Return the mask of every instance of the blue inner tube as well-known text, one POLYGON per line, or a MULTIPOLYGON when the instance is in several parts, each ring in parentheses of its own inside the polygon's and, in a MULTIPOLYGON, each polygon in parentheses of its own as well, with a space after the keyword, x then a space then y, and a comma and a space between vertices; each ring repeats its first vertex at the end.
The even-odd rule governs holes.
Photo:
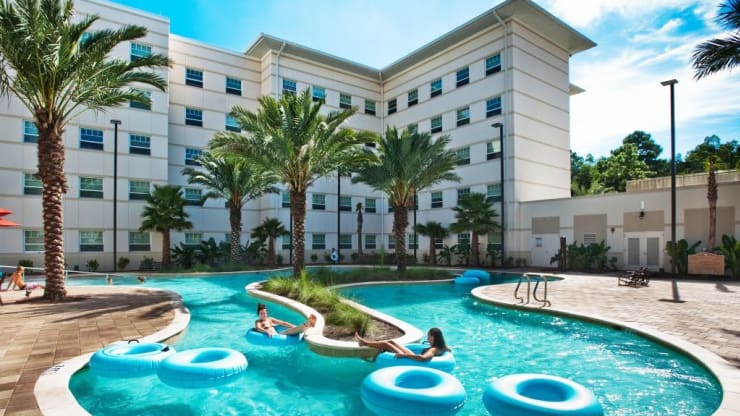
POLYGON ((502 416, 530 415, 535 416, 604 416, 603 408, 592 392, 583 386, 568 379, 555 376, 540 374, 513 374, 494 380, 484 390, 483 399, 484 405, 491 415, 502 416))
POLYGON ((367 376, 363 381, 361 388, 361 397, 364 404, 375 414, 389 416, 408 416, 415 415, 438 416, 450 416, 456 414, 463 406, 466 400, 466 393, 461 383, 453 376, 437 369, 409 366, 395 366, 377 370, 367 376))
MULTIPOLYGON (((246 333, 246 340, 252 344, 262 346, 288 346, 297 344, 303 340, 303 333, 292 335, 276 334, 271 337, 264 333, 258 331, 251 327, 246 333)), ((274 326, 275 330, 279 332, 287 328, 281 326, 274 326)))
POLYGON ((248 365, 246 357, 240 352, 232 349, 224 348, 198 348, 184 351, 174 354, 162 361, 157 372, 161 381, 173 387, 184 388, 208 388, 226 384, 235 380, 246 370, 248 365))
POLYGON ((160 362, 175 352, 174 348, 165 344, 157 343, 147 343, 137 344, 117 344, 106 347, 99 350, 92 355, 89 361, 89 365, 91 370, 95 375, 110 378, 132 378, 152 375, 156 373, 160 362))
MULTIPOLYGON (((456 361, 452 352, 446 352, 442 355, 433 357, 430 361, 417 361, 407 358, 395 358, 395 354, 390 352, 383 352, 376 358, 376 367, 377 369, 395 366, 414 366, 432 368, 449 373, 453 371, 456 365, 456 361)), ((417 354, 421 354, 422 350, 429 346, 422 344, 409 344, 405 346, 417 354)))
POLYGON ((455 277, 454 282, 456 284, 471 285, 475 284, 476 285, 481 283, 481 281, 478 277, 472 276, 467 276, 462 275, 455 277))
POLYGON ((462 276, 469 277, 477 277, 481 283, 486 284, 490 283, 491 277, 490 273, 484 270, 476 269, 469 269, 464 271, 462 276))

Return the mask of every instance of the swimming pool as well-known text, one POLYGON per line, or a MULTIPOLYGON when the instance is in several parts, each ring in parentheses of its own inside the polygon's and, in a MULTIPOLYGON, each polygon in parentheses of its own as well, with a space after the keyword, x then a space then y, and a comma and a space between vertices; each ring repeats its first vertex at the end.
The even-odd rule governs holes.
MULTIPOLYGON (((541 372, 571 378, 593 390, 609 415, 710 415, 722 400, 718 383, 702 366, 659 345, 629 334, 582 322, 540 314, 509 310, 480 304, 468 295, 470 288, 447 284, 399 285, 345 289, 345 293, 357 298, 369 306, 407 321, 424 330, 432 326, 442 327, 449 344, 453 347, 458 363, 455 373, 467 390, 468 400, 460 415, 488 415, 481 401, 483 389, 492 378, 519 372, 541 372)), ((174 346, 179 350, 205 346, 229 347, 244 352, 249 361, 249 368, 241 379, 229 385, 211 389, 181 390, 166 386, 155 377, 123 381, 98 378, 83 369, 71 379, 70 388, 81 405, 94 415, 272 415, 369 415, 360 399, 359 388, 363 378, 375 367, 358 359, 333 359, 315 355, 304 345, 283 349, 256 347, 244 341, 244 332, 254 323, 257 300, 248 298, 243 291, 247 283, 263 279, 260 275, 204 278, 149 279, 145 286, 171 289, 181 294, 192 315, 186 336, 174 346)), ((271 304, 271 314, 290 321, 303 320, 297 313, 271 304)))

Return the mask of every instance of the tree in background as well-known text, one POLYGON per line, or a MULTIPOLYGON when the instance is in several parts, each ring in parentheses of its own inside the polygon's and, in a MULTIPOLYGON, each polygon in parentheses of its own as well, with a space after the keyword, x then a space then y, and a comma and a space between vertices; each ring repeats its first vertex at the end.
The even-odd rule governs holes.
POLYGON ((711 39, 700 44, 696 47, 692 56, 695 73, 694 74, 694 79, 700 79, 723 70, 729 70, 740 65, 740 0, 727 0, 726 3, 720 5, 720 11, 715 21, 727 30, 727 35, 723 38, 717 38, 711 39))
POLYGON ((277 218, 266 218, 260 225, 254 228, 251 236, 260 240, 261 241, 267 241, 267 245, 268 245, 266 262, 268 266, 273 266, 275 263, 275 242, 276 238, 287 235, 289 235, 289 232, 277 218))
POLYGON ((640 160, 636 145, 629 143, 625 143, 617 149, 611 151, 610 157, 606 158, 602 158, 595 164, 598 180, 608 192, 624 192, 626 189, 626 184, 627 180, 640 179, 651 177, 652 173, 644 161, 640 160))
POLYGON ((139 231, 148 231, 153 230, 162 233, 162 264, 166 266, 171 263, 170 248, 170 230, 180 231, 190 229, 194 226, 188 219, 188 215, 184 209, 186 202, 182 194, 181 187, 172 185, 164 186, 160 186, 154 185, 154 189, 152 193, 147 196, 146 203, 141 215, 143 220, 139 231))
POLYGON ((499 223, 493 219, 498 216, 493 208, 490 200, 483 193, 471 193, 464 196, 458 200, 458 204, 454 209, 456 222, 450 224, 450 231, 457 233, 471 231, 471 255, 475 265, 479 265, 479 236, 498 231, 501 227, 499 223))
POLYGON ((637 130, 623 138, 623 144, 633 144, 636 146, 639 159, 644 162, 650 172, 650 177, 665 176, 670 175, 670 163, 665 159, 660 159, 663 148, 653 140, 650 134, 642 131, 637 130))
POLYGON ((571 150, 570 154, 571 168, 571 196, 575 196, 600 193, 595 188, 598 184, 594 170, 594 158, 590 153, 584 157, 580 156, 571 150))
POLYGON ((446 238, 449 234, 448 229, 443 226, 442 223, 433 221, 427 221, 429 222, 417 224, 415 230, 419 234, 428 237, 430 241, 429 246, 429 256, 431 264, 436 264, 436 241, 446 238))

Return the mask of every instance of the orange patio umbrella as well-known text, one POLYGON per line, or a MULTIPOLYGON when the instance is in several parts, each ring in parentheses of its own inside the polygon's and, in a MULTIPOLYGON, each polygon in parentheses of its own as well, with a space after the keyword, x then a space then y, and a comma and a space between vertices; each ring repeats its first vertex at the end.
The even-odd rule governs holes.
POLYGON ((9 210, 4 208, 0 208, 0 227, 15 227, 20 225, 10 220, 3 218, 1 218, 5 216, 13 213, 9 210))

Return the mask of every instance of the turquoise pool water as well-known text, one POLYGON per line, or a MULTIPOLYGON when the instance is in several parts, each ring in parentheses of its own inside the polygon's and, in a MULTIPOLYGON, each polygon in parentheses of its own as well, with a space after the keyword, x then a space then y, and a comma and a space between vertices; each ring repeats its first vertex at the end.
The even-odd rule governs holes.
MULTIPOLYGON (((468 295, 470 288, 447 284, 405 285, 346 289, 345 293, 372 307, 405 320, 424 330, 432 326, 441 327, 459 362, 455 374, 467 389, 468 401, 459 415, 489 415, 480 401, 484 387, 492 378, 518 372, 539 372, 567 377, 590 388, 603 404, 607 415, 710 415, 719 405, 721 394, 717 381, 698 364, 661 346, 630 334, 586 323, 534 313, 524 313, 480 304, 468 295)), ((359 388, 364 377, 373 370, 373 365, 358 359, 332 359, 315 355, 304 344, 286 349, 253 346, 245 341, 244 333, 254 322, 257 301, 247 297, 243 288, 248 282, 262 280, 263 275, 206 278, 150 279, 143 285, 174 290, 181 294, 192 315, 190 326, 184 338, 174 346, 178 350, 207 346, 229 347, 244 352, 250 362, 244 376, 232 384, 212 389, 182 390, 167 386, 154 377, 130 380, 100 379, 84 369, 71 379, 70 388, 82 406, 95 416, 150 415, 370 415, 360 399, 359 388)), ((271 315, 295 322, 303 320, 295 312, 270 304, 271 315)), ((116 282, 135 284, 134 278, 116 282)))

